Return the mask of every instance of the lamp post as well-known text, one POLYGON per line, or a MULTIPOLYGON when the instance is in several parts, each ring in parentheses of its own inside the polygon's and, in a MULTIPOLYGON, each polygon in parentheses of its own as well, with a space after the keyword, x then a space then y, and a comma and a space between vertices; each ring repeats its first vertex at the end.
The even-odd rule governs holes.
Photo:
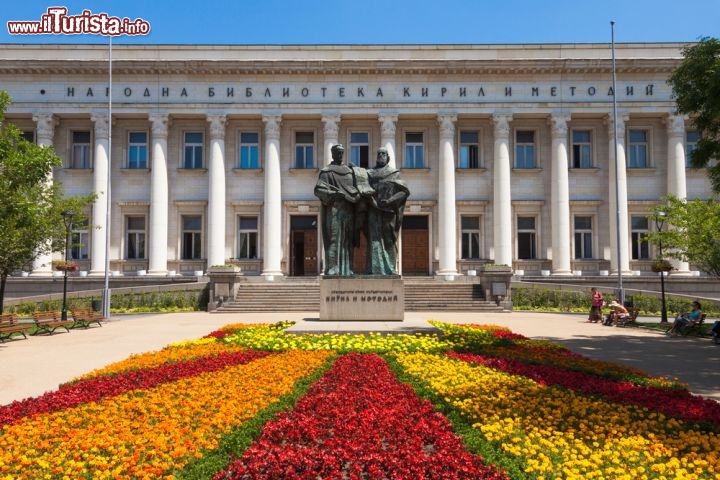
MULTIPOLYGON (((661 291, 661 323, 667 323, 668 321, 666 305, 665 290, 665 270, 658 272, 660 273, 661 291)), ((655 218, 656 228, 658 232, 661 232, 665 221, 666 213, 661 211, 657 213, 655 218)), ((658 242, 659 256, 660 260, 664 260, 663 255, 662 246, 662 242, 661 237, 658 242)))
POLYGON ((68 210, 62 212, 63 222, 66 229, 66 241, 64 257, 66 265, 64 270, 63 291, 63 295, 61 315, 61 320, 67 320, 67 288, 68 268, 67 263, 70 256, 70 251, 72 219, 74 215, 72 211, 68 210))

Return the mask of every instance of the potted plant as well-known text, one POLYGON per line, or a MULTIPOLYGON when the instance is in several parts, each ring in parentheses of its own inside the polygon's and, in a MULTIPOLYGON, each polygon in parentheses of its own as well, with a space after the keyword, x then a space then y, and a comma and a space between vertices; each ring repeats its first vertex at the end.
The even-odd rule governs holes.
POLYGON ((78 266, 76 262, 62 260, 60 261, 53 261, 52 263, 55 270, 62 271, 73 272, 78 270, 78 266))
POLYGON ((673 270, 673 266, 668 260, 662 259, 657 259, 652 262, 651 269, 654 272, 668 272, 673 270))

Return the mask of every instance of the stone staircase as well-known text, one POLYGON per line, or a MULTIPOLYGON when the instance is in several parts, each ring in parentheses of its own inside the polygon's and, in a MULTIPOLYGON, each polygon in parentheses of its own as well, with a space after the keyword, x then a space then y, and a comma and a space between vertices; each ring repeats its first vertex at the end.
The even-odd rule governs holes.
MULTIPOLYGON (((319 312, 319 280, 313 276, 308 278, 290 278, 275 282, 247 282, 241 284, 234 299, 226 302, 214 311, 218 313, 247 312, 298 311, 319 312)), ((495 302, 485 300, 485 295, 479 284, 463 282, 450 282, 440 281, 430 277, 406 277, 404 281, 405 289, 405 311, 503 311, 495 302)))

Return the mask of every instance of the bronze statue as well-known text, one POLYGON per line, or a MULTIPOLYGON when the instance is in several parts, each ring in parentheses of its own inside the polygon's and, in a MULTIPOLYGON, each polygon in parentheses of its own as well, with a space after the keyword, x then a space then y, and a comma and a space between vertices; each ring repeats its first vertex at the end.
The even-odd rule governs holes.
POLYGON ((405 203, 410 193, 408 187, 401 178, 398 170, 389 165, 389 155, 385 147, 377 150, 377 162, 375 168, 368 170, 370 185, 375 191, 372 205, 368 212, 367 226, 368 246, 368 260, 370 273, 378 275, 397 275, 398 244, 399 232, 402 225, 405 203))
POLYGON ((325 275, 337 275, 346 276, 353 275, 352 266, 353 253, 356 243, 356 218, 355 209, 360 196, 356 181, 355 174, 352 168, 342 163, 344 147, 339 144, 331 148, 332 162, 320 171, 317 183, 314 192, 321 202, 321 222, 323 242, 325 254, 325 275))

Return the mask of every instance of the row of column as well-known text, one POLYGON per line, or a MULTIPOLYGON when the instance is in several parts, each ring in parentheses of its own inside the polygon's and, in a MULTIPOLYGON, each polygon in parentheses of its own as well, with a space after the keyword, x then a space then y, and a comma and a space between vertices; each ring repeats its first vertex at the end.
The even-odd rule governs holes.
MULTIPOLYGON (((552 152, 550 205, 552 222, 552 271, 554 275, 571 275, 571 239, 568 170, 568 123, 571 117, 565 113, 550 116, 552 152)), ((438 235, 438 275, 457 275, 457 260, 455 180, 456 150, 455 113, 440 113, 437 117, 439 134, 438 235)), ((264 149, 263 276, 282 275, 282 203, 280 157, 280 141, 281 115, 264 115, 264 149)), ((167 273, 168 207, 167 145, 169 121, 168 114, 150 114, 152 148, 151 191, 148 240, 148 275, 163 275, 167 273)), ((493 246, 495 264, 512 265, 513 255, 511 184, 510 125, 513 115, 509 113, 493 114, 494 137, 493 246)), ((209 115, 208 196, 208 231, 207 254, 208 266, 223 264, 225 260, 226 200, 225 165, 225 115, 209 115)), ((617 144, 616 157, 609 160, 609 194, 610 218, 620 220, 610 222, 611 256, 611 271, 629 272, 628 242, 622 241, 618 249, 617 238, 628 239, 628 220, 626 162, 624 141, 626 116, 622 116, 614 127, 610 118, 610 152, 614 152, 617 144)), ((102 234, 91 235, 91 275, 104 274, 106 260, 105 232, 108 227, 106 211, 110 192, 108 181, 110 133, 107 115, 98 114, 91 117, 95 127, 93 190, 97 195, 92 212, 92 222, 102 234)), ((667 192, 686 199, 685 158, 685 129, 683 116, 669 116, 667 121, 668 139, 667 192)), ((381 125, 380 145, 388 150, 393 167, 396 160, 395 146, 397 114, 381 114, 378 118, 381 125)), ((340 113, 323 114, 325 160, 330 162, 330 147, 338 142, 340 113)), ((52 146, 56 119, 52 114, 39 114, 33 117, 37 125, 37 140, 39 145, 52 146)), ((33 275, 50 274, 50 255, 36 259, 33 275)), ((680 262, 675 266, 679 272, 688 272, 688 263, 680 262)))

